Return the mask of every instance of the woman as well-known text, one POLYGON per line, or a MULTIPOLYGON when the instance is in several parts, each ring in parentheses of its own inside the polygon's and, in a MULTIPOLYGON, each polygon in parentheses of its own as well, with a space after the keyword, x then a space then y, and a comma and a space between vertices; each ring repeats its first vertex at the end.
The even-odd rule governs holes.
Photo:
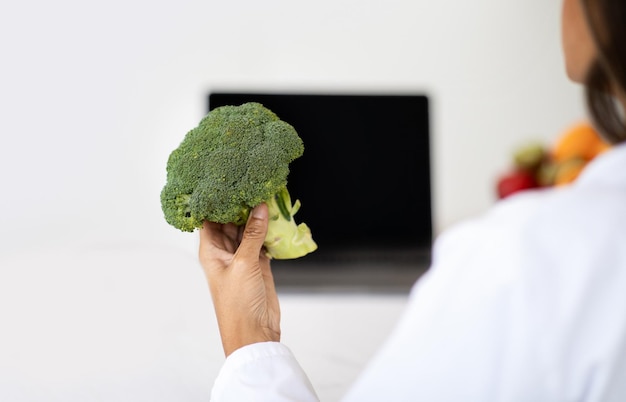
MULTIPOLYGON (((346 401, 626 401, 626 145, 618 145, 593 162, 575 184, 566 189, 522 194, 503 201, 484 217, 464 223, 442 236, 435 245, 432 269, 414 286, 405 314, 387 342, 347 395, 346 401)), ((317 401, 311 385, 288 349, 280 343, 280 313, 269 262, 260 252, 267 227, 267 209, 263 204, 254 210, 242 235, 232 226, 206 223, 201 233, 200 258, 210 285, 227 360, 213 388, 213 401, 317 401)), ((590 111, 597 126, 615 145, 625 140, 626 131, 619 106, 626 106, 626 2, 619 0, 563 0, 563 45, 569 78, 585 84, 590 111)))

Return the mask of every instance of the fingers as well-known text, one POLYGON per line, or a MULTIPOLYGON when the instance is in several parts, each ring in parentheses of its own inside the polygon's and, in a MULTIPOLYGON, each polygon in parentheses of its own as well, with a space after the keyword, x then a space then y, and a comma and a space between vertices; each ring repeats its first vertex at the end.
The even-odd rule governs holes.
POLYGON ((207 248, 214 247, 220 250, 224 250, 232 254, 235 252, 237 244, 238 228, 233 224, 222 224, 205 221, 201 230, 200 231, 200 246, 201 250, 207 248))
POLYGON ((217 239, 219 239, 219 232, 221 232, 220 225, 212 222, 205 221, 202 228, 200 229, 199 234, 200 245, 199 249, 201 258, 212 246, 220 247, 220 245, 216 245, 217 239))
POLYGON ((266 204, 261 204, 252 210, 249 218, 244 230, 240 245, 234 258, 252 261, 259 261, 259 256, 267 233, 268 223, 268 209, 266 204))
POLYGON ((222 230, 221 227, 222 225, 217 223, 205 221, 204 220, 202 229, 200 231, 200 239, 201 243, 207 244, 211 243, 213 239, 219 238, 219 236, 222 230))
POLYGON ((201 262, 207 263, 211 261, 219 260, 223 263, 224 267, 234 258, 243 263, 243 266, 258 264, 260 260, 264 261, 265 256, 260 255, 267 232, 268 220, 268 210, 266 204, 262 204, 252 210, 245 228, 240 228, 233 224, 222 224, 205 221, 203 227, 200 231, 200 248, 199 252, 201 262))

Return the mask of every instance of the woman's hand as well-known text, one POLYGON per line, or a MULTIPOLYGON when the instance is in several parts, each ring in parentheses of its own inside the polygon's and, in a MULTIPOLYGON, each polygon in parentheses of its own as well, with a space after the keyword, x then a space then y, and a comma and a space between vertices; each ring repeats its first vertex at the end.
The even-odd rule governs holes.
POLYGON ((216 313, 224 350, 226 357, 239 348, 253 343, 280 340, 280 311, 269 261, 262 249, 267 230, 268 220, 268 209, 264 203, 252 210, 245 228, 229 224, 224 225, 210 222, 205 222, 200 234, 200 244, 199 257, 208 281, 216 313))

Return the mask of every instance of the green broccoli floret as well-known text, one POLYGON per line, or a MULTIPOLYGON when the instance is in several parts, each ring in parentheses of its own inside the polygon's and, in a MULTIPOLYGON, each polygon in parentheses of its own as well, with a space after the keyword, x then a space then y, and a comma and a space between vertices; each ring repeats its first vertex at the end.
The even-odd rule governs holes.
POLYGON ((317 249, 306 223, 296 225, 293 216, 300 207, 299 200, 293 206, 286 186, 289 169, 289 163, 301 156, 304 149, 302 141, 293 127, 280 119, 271 111, 258 103, 247 103, 240 106, 225 106, 214 109, 203 118, 197 127, 188 132, 179 147, 172 152, 167 163, 167 182, 161 193, 161 205, 167 222, 182 231, 190 232, 202 227, 203 221, 244 225, 252 208, 264 202, 268 203, 270 218, 265 247, 268 256, 279 259, 299 258, 317 249))

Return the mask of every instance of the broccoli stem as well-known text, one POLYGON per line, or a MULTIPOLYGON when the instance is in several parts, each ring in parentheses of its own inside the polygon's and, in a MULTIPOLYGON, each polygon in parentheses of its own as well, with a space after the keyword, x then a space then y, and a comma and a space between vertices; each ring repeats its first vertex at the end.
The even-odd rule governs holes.
POLYGON ((269 212, 269 219, 268 232, 264 244, 268 257, 276 259, 293 259, 301 257, 317 249, 317 245, 312 238, 311 231, 305 223, 296 224, 293 217, 300 207, 299 199, 292 205, 290 196, 285 186, 273 197, 267 201, 269 212))

